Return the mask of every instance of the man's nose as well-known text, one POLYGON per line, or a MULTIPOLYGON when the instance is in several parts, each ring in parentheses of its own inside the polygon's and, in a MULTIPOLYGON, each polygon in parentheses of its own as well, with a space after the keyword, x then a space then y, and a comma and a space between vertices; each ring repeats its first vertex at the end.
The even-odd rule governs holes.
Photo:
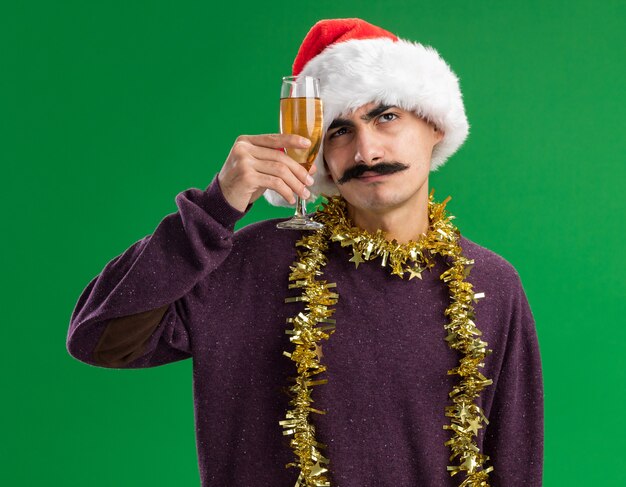
POLYGON ((364 127, 356 133, 356 146, 355 161, 356 163, 373 164, 380 162, 384 159, 384 152, 381 140, 369 127, 364 127))

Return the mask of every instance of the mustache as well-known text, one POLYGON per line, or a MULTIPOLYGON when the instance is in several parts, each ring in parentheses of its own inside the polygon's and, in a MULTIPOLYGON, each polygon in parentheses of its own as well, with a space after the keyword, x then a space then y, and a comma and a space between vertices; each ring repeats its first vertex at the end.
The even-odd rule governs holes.
POLYGON ((354 166, 346 170, 342 176, 337 182, 340 185, 344 184, 352 179, 360 177, 366 172, 374 172, 382 175, 391 174, 405 170, 409 168, 409 166, 400 162, 382 162, 372 166, 361 163, 354 166))

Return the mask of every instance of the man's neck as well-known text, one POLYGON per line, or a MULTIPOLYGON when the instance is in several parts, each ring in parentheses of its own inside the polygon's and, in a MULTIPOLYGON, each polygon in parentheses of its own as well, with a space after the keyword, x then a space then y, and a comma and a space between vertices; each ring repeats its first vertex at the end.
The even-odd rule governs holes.
POLYGON ((376 210, 357 208, 347 203, 348 214, 354 225, 371 233, 375 233, 379 229, 386 233, 386 239, 390 241, 395 239, 399 243, 405 243, 419 240, 420 236, 427 233, 429 225, 428 212, 428 200, 427 193, 423 193, 426 197, 417 198, 415 203, 408 205, 403 205, 390 209, 376 210))

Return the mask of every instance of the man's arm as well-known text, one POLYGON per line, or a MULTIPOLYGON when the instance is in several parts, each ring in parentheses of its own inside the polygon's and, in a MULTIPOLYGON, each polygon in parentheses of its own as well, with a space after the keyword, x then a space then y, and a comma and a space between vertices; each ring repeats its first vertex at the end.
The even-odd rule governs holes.
POLYGON ((205 276, 221 264, 231 251, 234 223, 245 214, 234 208, 224 199, 216 177, 205 191, 193 188, 180 193, 175 197, 178 211, 165 217, 152 235, 146 236, 107 264, 101 273, 91 281, 81 295, 71 317, 66 346, 69 353, 78 360, 97 366, 124 368, 151 367, 189 358, 191 354, 185 311, 185 295, 205 276))
POLYGON ((542 370, 539 345, 533 316, 519 277, 516 281, 517 287, 513 292, 515 297, 502 367, 496 386, 495 394, 484 439, 484 452, 491 457, 487 465, 493 465, 494 470, 490 475, 491 487, 537 487, 542 485, 544 437, 544 410, 542 370))
POLYGON ((289 201, 294 201, 293 191, 306 198, 309 194, 306 186, 314 182, 305 169, 278 148, 284 147, 300 148, 311 144, 307 139, 294 134, 267 134, 237 138, 220 172, 205 191, 193 188, 176 195, 178 211, 163 219, 154 233, 137 242, 125 252, 107 264, 102 273, 91 281, 80 297, 71 317, 66 346, 70 354, 79 360, 93 365, 131 368, 157 366, 191 357, 191 350, 185 312, 185 296, 200 280, 223 262, 231 251, 234 225, 267 188, 274 189, 289 201))

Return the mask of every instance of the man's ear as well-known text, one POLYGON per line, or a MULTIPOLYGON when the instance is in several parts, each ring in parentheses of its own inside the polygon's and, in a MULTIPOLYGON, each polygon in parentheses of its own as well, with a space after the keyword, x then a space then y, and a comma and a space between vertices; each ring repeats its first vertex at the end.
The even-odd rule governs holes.
POLYGON ((444 138, 445 134, 443 131, 434 126, 434 132, 436 140, 436 143, 438 143, 444 138))

